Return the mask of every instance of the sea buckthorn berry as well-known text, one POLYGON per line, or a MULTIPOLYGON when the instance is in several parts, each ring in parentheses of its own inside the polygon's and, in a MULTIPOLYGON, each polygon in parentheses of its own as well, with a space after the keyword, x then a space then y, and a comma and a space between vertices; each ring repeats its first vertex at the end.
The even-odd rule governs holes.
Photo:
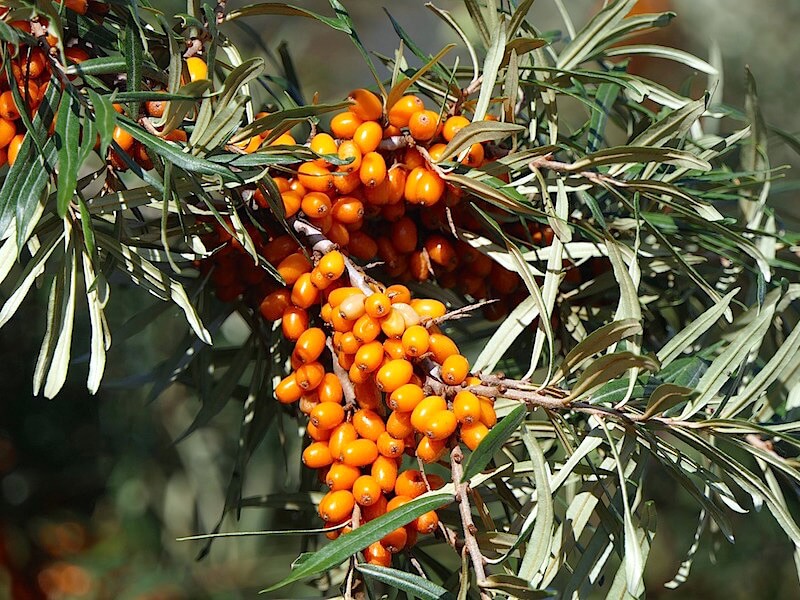
POLYGON ((418 385, 411 383, 407 383, 394 390, 390 395, 387 403, 393 410, 403 412, 409 412, 414 410, 419 403, 423 401, 425 397, 423 389, 418 385))
POLYGON ((354 360, 354 354, 339 353, 337 356, 337 361, 340 367, 345 370, 349 370, 353 366, 354 360))
POLYGON ((404 440, 392 437, 388 432, 384 431, 377 438, 376 443, 379 453, 383 456, 390 458, 397 458, 402 457, 405 447, 404 440))
POLYGON ((361 475, 359 468, 344 464, 336 461, 331 467, 326 475, 325 484, 329 487, 331 491, 346 490, 351 490, 355 482, 361 475))
POLYGON ((341 313, 337 309, 333 309, 331 313, 331 325, 336 331, 343 332, 347 332, 351 331, 355 322, 354 320, 349 320, 341 316, 341 313))
POLYGON ((363 154, 358 144, 351 140, 342 141, 337 150, 338 157, 343 160, 351 160, 351 162, 338 166, 338 171, 347 173, 356 172, 360 169, 363 154))
POLYGON ((416 469, 408 469, 398 474, 394 490, 396 495, 401 496, 407 496, 413 499, 428 491, 422 472, 416 469))
POLYGON ((338 313, 344 318, 351 320, 356 320, 365 314, 365 307, 364 305, 366 298, 365 294, 361 293, 355 293, 342 300, 337 309, 338 313))
POLYGON ((345 444, 358 439, 358 434, 351 422, 344 422, 335 427, 332 432, 329 441, 329 446, 335 460, 341 460, 342 456, 342 450, 345 444))
POLYGON ((421 179, 424 177, 427 172, 427 168, 424 166, 418 166, 410 170, 407 175, 404 186, 404 197, 407 202, 414 204, 418 204, 419 202, 417 192, 417 188, 421 179))
POLYGON ((337 307, 347 298, 355 294, 361 294, 362 292, 356 287, 345 286, 331 291, 328 295, 328 301, 332 306, 337 307))
POLYGON ((381 434, 385 432, 385 425, 382 418, 373 409, 360 409, 353 414, 352 422, 356 430, 360 437, 377 442, 381 434))
POLYGON ((301 209, 306 215, 312 218, 321 218, 330 213, 332 205, 330 198, 327 194, 320 192, 309 192, 302 198, 301 209))
MULTIPOLYGON (((310 275, 312 285, 319 291, 324 290, 333 282, 327 278, 319 269, 315 267, 311 272, 310 275)), ((326 322, 329 320, 329 314, 327 320, 322 314, 322 308, 320 314, 326 322)))
POLYGON ((292 135, 288 133, 283 133, 268 144, 271 146, 296 145, 296 141, 292 135))
POLYGON ((316 164, 313 162, 304 162, 298 169, 298 173, 297 177, 299 181, 307 190, 321 192, 325 192, 334 188, 333 181, 333 176, 327 168, 316 164))
POLYGON ((314 390, 321 384, 325 374, 325 368, 320 362, 311 362, 301 366, 296 370, 295 375, 298 385, 306 391, 314 390))
POLYGON ((326 234, 329 240, 340 247, 348 247, 350 240, 350 234, 346 226, 336 220, 334 220, 328 233, 326 234))
POLYGON ((387 174, 387 169, 384 157, 378 152, 371 151, 364 154, 359 171, 359 176, 362 183, 369 188, 375 188, 383 183, 387 174))
POLYGON ((193 82, 199 80, 203 80, 208 78, 208 68, 206 63, 199 57, 194 56, 186 59, 186 66, 188 70, 190 79, 193 82))
POLYGON ((384 356, 383 344, 379 341, 373 341, 364 344, 358 348, 355 357, 355 365, 361 370, 370 373, 378 369, 382 364, 384 356))
POLYGON ((413 522, 413 526, 416 531, 422 534, 431 534, 438 528, 439 522, 438 514, 434 511, 429 511, 421 515, 413 522))
POLYGON ((319 301, 319 289, 313 285, 312 280, 311 273, 303 273, 294 283, 291 295, 291 301, 296 306, 306 309, 319 301))
POLYGON ((312 423, 308 422, 306 426, 306 431, 309 436, 313 441, 322 442, 326 442, 327 447, 327 442, 330 438, 331 432, 333 430, 327 429, 322 429, 317 427, 312 423))
MULTIPOLYGON (((336 155, 338 152, 338 147, 333 137, 326 133, 318 133, 313 136, 309 142, 309 146, 312 151, 318 154, 325 155, 336 155)), ((325 166, 329 164, 325 159, 320 158, 313 161, 320 166, 325 166)))
POLYGON ((411 294, 409 289, 405 286, 401 284, 394 284, 387 287, 385 293, 389 297, 392 304, 399 303, 404 303, 408 304, 411 300, 411 294))
POLYGON ((382 128, 376 121, 365 121, 356 128, 353 137, 353 142, 358 146, 362 153, 362 162, 361 167, 363 168, 365 159, 367 158, 367 154, 375 151, 378 147, 382 139, 382 128))
POLYGON ((395 205, 399 204, 403 206, 402 200, 404 195, 407 175, 406 169, 399 165, 394 165, 388 170, 385 182, 387 195, 386 202, 389 205, 395 205))
POLYGON ((327 493, 320 502, 318 509, 320 517, 327 522, 340 522, 350 517, 355 505, 355 499, 352 493, 347 490, 339 490, 327 493))
POLYGON ((453 411, 458 421, 468 425, 481 420, 481 402, 477 395, 467 390, 463 390, 458 392, 453 400, 453 411))
POLYGON ((430 275, 432 270, 429 258, 425 252, 417 250, 412 253, 409 258, 409 273, 412 278, 420 282, 426 281, 430 275))
MULTIPOLYGON (((16 134, 17 136, 15 123, 11 120, 3 118, 0 121, 0 148, 4 148, 10 145, 16 134)), ((9 162, 13 164, 13 160, 9 162)))
POLYGON ((410 116, 408 123, 409 131, 414 139, 420 141, 426 141, 432 139, 437 133, 439 126, 439 114, 430 110, 422 110, 414 113, 410 116))
POLYGON ((312 411, 310 415, 311 422, 318 427, 325 429, 331 429, 339 425, 343 422, 345 416, 344 409, 340 404, 332 402, 320 402, 312 411))
POLYGON ((273 264, 278 264, 284 259, 297 250, 297 244, 291 236, 287 235, 282 235, 265 244, 263 250, 263 255, 266 260, 273 264))
POLYGON ((460 429, 460 436, 461 440, 469 449, 474 451, 489 432, 487 426, 480 422, 469 424, 463 424, 460 429))
POLYGON ((369 408, 375 410, 379 408, 381 404, 381 394, 376 385, 373 378, 369 378, 366 382, 354 384, 354 391, 356 398, 356 400, 360 408, 369 408))
POLYGON ((408 533, 404 526, 400 526, 383 537, 380 542, 390 553, 395 554, 403 550, 406 546, 408 539, 408 533))
POLYGON ((457 385, 461 384, 469 373, 469 362, 465 357, 459 354, 455 354, 446 358, 441 367, 441 376, 443 381, 449 385, 457 385))
POLYGON ((414 433, 414 427, 411 421, 411 412, 392 411, 389 416, 386 422, 386 429, 389 434, 396 438, 403 439, 414 433))
POLYGON ((333 373, 326 373, 323 378, 321 384, 315 389, 319 396, 320 401, 325 402, 329 402, 342 403, 343 399, 343 389, 338 377, 333 373))
POLYGON ((382 495, 382 489, 376 480, 370 475, 362 475, 353 483, 352 491, 357 503, 363 506, 369 506, 376 503, 382 495))
POLYGON ((446 144, 440 143, 431 145, 428 149, 428 153, 432 161, 438 162, 444 154, 444 150, 446 149, 446 144))
POLYGON ((447 142, 451 141, 457 132, 461 129, 470 124, 470 121, 465 117, 458 115, 447 118, 443 126, 442 135, 447 142))
POLYGON ((401 253, 410 253, 416 249, 418 241, 418 231, 416 223, 410 217, 403 217, 392 224, 391 229, 391 240, 392 244, 397 251, 401 253))
POLYGON ((355 337, 352 333, 352 331, 348 331, 341 334, 341 351, 350 354, 355 354, 361 345, 359 341, 355 337))
POLYGON ((425 435, 433 440, 445 440, 453 434, 458 426, 458 422, 453 412, 448 410, 444 410, 436 413, 427 420, 424 432, 425 435))
POLYGON ((458 265, 458 257, 455 250, 449 240, 441 235, 435 234, 428 237, 425 241, 425 248, 432 262, 441 266, 449 271, 455 269, 458 265))
POLYGON ((372 464, 370 473, 385 493, 389 493, 393 491, 398 473, 398 461, 394 458, 380 454, 372 464))
POLYGON ((348 376, 351 382, 355 384, 358 383, 364 383, 371 378, 371 374, 368 372, 358 368, 354 359, 353 362, 350 366, 348 370, 348 376))
POLYGON ((131 149, 135 140, 132 135, 123 129, 119 126, 115 126, 112 136, 113 140, 119 145, 122 150, 127 152, 131 149))
POLYGON ((396 495, 388 502, 387 507, 387 512, 390 512, 399 508, 405 504, 410 502, 414 499, 412 497, 400 495, 396 495))
POLYGON ((283 379, 275 388, 275 395, 279 402, 283 404, 290 404, 298 401, 302 395, 304 390, 299 386, 294 373, 292 373, 283 379))
POLYGON ((520 279, 518 274, 505 268, 497 263, 493 263, 490 278, 491 287, 499 294, 506 295, 513 293, 517 288, 520 282, 520 279))
POLYGON ((167 105, 167 101, 163 100, 150 100, 145 103, 145 109, 147 113, 150 117, 157 118, 161 118, 166 110, 167 105))
POLYGON ((483 163, 485 156, 485 151, 483 145, 479 143, 476 143, 471 145, 469 149, 461 156, 460 161, 463 164, 470 167, 478 167, 483 163))
POLYGON ((384 354, 391 359, 398 359, 405 358, 406 355, 400 340, 395 338, 389 338, 383 342, 384 354))
POLYGON ((428 352, 430 336, 427 329, 420 325, 415 325, 406 329, 402 337, 402 342, 405 353, 409 357, 418 357, 428 352))
POLYGON ((446 313, 446 306, 440 301, 432 299, 412 299, 410 305, 419 316, 423 318, 434 319, 441 317, 446 313))
POLYGON ((409 382, 413 373, 413 366, 409 361, 402 359, 395 359, 390 360, 379 369, 375 378, 378 388, 387 393, 391 393, 403 385, 409 382))
POLYGON ((447 405, 445 399, 440 396, 428 396, 421 401, 414 409, 411 414, 411 423, 416 430, 425 433, 428 421, 438 412, 447 410, 447 405))
POLYGON ((347 248, 351 255, 361 260, 365 261, 373 259, 376 255, 378 249, 375 240, 362 231, 353 231, 350 237, 350 243, 347 248))
POLYGON ((362 202, 356 198, 344 196, 339 198, 333 205, 331 212, 333 218, 343 224, 352 225, 362 222, 364 217, 364 206, 362 202))
POLYGON ((365 308, 366 314, 374 318, 380 318, 386 316, 391 309, 391 302, 387 295, 382 293, 376 293, 367 297, 365 301, 365 308))
POLYGON ((377 447, 374 441, 362 438, 344 444, 341 451, 342 455, 342 462, 351 466, 362 467, 372 464, 379 455, 377 447))
POLYGON ((305 255, 299 252, 295 252, 282 260, 277 266, 277 270, 287 285, 293 285, 300 277, 303 273, 310 273, 312 268, 312 264, 305 255))
POLYGON ((458 348, 451 338, 441 333, 431 333, 429 340, 429 350, 433 355, 434 360, 439 364, 443 364, 446 359, 450 356, 459 354, 458 348))
POLYGON ((407 328, 401 312, 396 310, 393 308, 388 315, 383 318, 381 322, 381 328, 384 334, 391 339, 399 339, 407 328))
POLYGON ((489 428, 493 427, 497 422, 497 416, 492 401, 485 398, 480 398, 480 402, 481 412, 480 421, 489 428))
POLYGON ((356 339, 364 343, 370 342, 376 339, 381 331, 381 322, 368 315, 364 314, 355 321, 352 331, 356 339))
POLYGON ((383 106, 379 97, 367 89, 361 88, 351 91, 348 98, 352 103, 348 108, 354 114, 364 121, 376 121, 382 118, 383 112, 383 106))
POLYGON ((330 126, 331 131, 335 137, 342 139, 352 139, 357 129, 364 121, 350 111, 345 111, 334 116, 331 121, 330 126))
POLYGON ((446 447, 446 440, 435 440, 427 437, 423 437, 417 446, 416 451, 416 456, 425 463, 429 463, 436 462, 442 455, 446 447))
POLYGON ((417 95, 406 95, 401 98, 388 109, 388 119, 390 124, 396 127, 402 128, 408 126, 409 120, 412 115, 425 109, 423 101, 417 95))
POLYGON ((310 468, 321 468, 332 464, 333 460, 327 442, 314 442, 307 447, 306 447, 302 454, 302 460, 305 465, 310 468))
POLYGON ((445 182, 438 174, 433 171, 427 171, 418 178, 414 191, 414 201, 425 206, 431 206, 439 202, 445 191, 445 182))
POLYGON ((327 337, 324 331, 316 327, 305 330, 298 339, 295 346, 295 351, 304 363, 315 361, 322 353, 325 347, 327 337))
POLYGON ((441 476, 434 474, 426 474, 428 484, 431 490, 437 490, 442 488, 445 484, 445 480, 441 476))
POLYGON ((14 100, 13 94, 9 89, 0 94, 0 118, 9 121, 13 121, 20 117, 19 109, 18 109, 14 100))
POLYGON ((376 541, 368 546, 364 551, 365 560, 368 564, 386 567, 390 567, 392 563, 392 554, 382 545, 380 541, 376 541))

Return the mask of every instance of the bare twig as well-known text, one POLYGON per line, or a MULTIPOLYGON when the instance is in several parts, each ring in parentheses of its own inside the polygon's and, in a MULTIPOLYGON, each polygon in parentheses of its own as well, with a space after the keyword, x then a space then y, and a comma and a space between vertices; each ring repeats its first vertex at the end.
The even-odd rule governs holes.
POLYGON ((498 299, 486 299, 448 312, 439 317, 431 319, 423 324, 427 327, 439 324, 446 321, 459 319, 467 317, 474 311, 486 305, 494 303, 498 301, 498 299))
POLYGON ((627 187, 627 183, 600 173, 589 171, 577 171, 568 163, 552 160, 553 154, 549 153, 535 158, 529 163, 529 168, 533 170, 541 168, 564 173, 572 174, 584 178, 597 185, 611 185, 619 187, 627 187))

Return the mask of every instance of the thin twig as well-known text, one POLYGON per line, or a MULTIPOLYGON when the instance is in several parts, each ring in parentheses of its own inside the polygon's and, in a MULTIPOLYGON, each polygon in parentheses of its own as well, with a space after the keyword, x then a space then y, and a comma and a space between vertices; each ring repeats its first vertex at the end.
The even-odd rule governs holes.
POLYGON ((591 171, 577 171, 568 163, 552 160, 553 154, 549 153, 535 158, 528 164, 531 170, 542 168, 554 171, 571 174, 584 178, 595 184, 600 185, 608 184, 620 187, 627 187, 627 183, 603 174, 591 171))
POLYGON ((486 299, 448 312, 439 317, 431 319, 424 323, 426 327, 428 327, 452 320, 455 320, 467 317, 474 311, 486 305, 500 301, 497 299, 486 299))

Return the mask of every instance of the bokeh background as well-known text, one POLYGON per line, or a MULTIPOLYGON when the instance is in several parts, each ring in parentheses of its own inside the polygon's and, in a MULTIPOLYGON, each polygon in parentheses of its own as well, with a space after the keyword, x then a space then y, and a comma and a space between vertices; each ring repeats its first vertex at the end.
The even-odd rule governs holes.
MULTIPOLYGON (((208 425, 175 444, 200 408, 197 397, 177 384, 152 401, 148 399, 154 369, 170 355, 186 328, 177 312, 168 310, 146 328, 127 327, 128 335, 115 335, 105 387, 94 397, 87 396, 84 384, 86 368, 79 358, 89 347, 85 336, 77 336, 69 384, 55 401, 31 396, 32 371, 44 331, 45 296, 35 293, 0 335, 0 598, 162 599, 205 598, 221 599, 254 598, 258 590, 282 577, 298 552, 308 548, 300 538, 239 537, 217 540, 203 561, 194 560, 204 543, 175 539, 212 530, 220 517, 238 439, 242 405, 232 402, 208 425)), ((800 79, 796 64, 800 41, 794 30, 800 19, 798 0, 658 0, 649 4, 670 7, 680 15, 654 42, 681 47, 708 59, 718 48, 724 70, 717 100, 743 107, 744 69, 748 64, 758 81, 761 106, 767 122, 794 134, 800 131, 800 79)), ((646 493, 658 503, 659 527, 647 574, 648 597, 725 599, 798 598, 800 593, 790 544, 767 514, 735 518, 736 546, 705 535, 688 584, 673 592, 662 587, 674 574, 692 541, 698 510, 677 492, 667 476, 652 470, 646 493)), ((354 87, 372 84, 361 58, 345 36, 309 19, 268 17, 252 23, 264 46, 274 53, 284 42, 297 70, 306 100, 318 93, 322 102, 340 100, 354 87)), ((384 2, 345 0, 367 48, 389 56, 398 45, 383 6, 432 54, 455 37, 419 0, 384 2)), ((243 489, 247 497, 294 490, 312 485, 299 463, 301 441, 296 422, 277 420, 251 460, 243 489), (286 457, 278 441, 287 439, 286 457)), ((238 522, 230 516, 223 521, 221 531, 248 531, 309 526, 298 512, 274 507, 244 509, 238 522)), ((111 301, 112 332, 122 331, 127 319, 153 301, 141 291, 117 287, 111 301)), ((798 221, 796 174, 791 173, 775 187, 784 219, 798 221)), ((664 61, 652 60, 641 68, 676 87, 685 84, 691 74, 664 61)), ((564 29, 551 1, 539 0, 531 10, 531 20, 541 30, 564 29)), ((771 164, 800 166, 797 155, 771 137, 771 164)), ((564 2, 578 27, 601 1, 571 0, 564 2)), ((231 27, 227 31, 246 52, 260 52, 249 33, 231 27)), ((458 21, 468 22, 462 1, 438 0, 435 5, 451 11, 458 21)), ((233 344, 241 337, 241 325, 231 321, 216 339, 233 344)), ((300 585, 277 595, 296 598, 314 595, 314 589, 300 585)), ((327 1, 297 1, 299 5, 328 15, 327 1)), ((182 2, 162 2, 165 12, 181 12, 182 2)), ((77 331, 87 331, 87 323, 79 323, 77 331)), ((0 301, 10 292, 2 287, 0 301)))

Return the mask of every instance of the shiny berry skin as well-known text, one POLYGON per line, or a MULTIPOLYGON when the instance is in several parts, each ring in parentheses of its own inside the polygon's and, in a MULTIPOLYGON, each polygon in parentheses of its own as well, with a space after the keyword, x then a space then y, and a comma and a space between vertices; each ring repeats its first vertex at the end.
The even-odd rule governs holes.
POLYGON ((327 522, 340 522, 350 517, 355 505, 355 499, 351 491, 344 490, 337 490, 339 491, 330 492, 325 495, 320 502, 318 509, 319 514, 322 519, 327 522))
POLYGON ((399 303, 403 303, 408 304, 411 300, 411 294, 409 289, 405 286, 401 284, 393 284, 386 289, 385 293, 389 297, 392 304, 399 303))
POLYGON ((405 449, 405 444, 403 440, 392 437, 388 432, 384 431, 377 437, 376 444, 380 454, 388 458, 397 458, 402 456, 405 449))
POLYGON ((376 445, 381 434, 385 433, 385 425, 380 415, 371 409, 360 409, 353 414, 352 423, 360 437, 376 442, 376 445))
POLYGON ((365 301, 365 311, 367 315, 377 319, 387 315, 391 308, 391 302, 387 295, 382 293, 376 293, 367 297, 365 301))
POLYGON ((308 330, 309 319, 307 311, 301 308, 293 306, 289 306, 285 310, 282 317, 282 330, 284 337, 291 341, 296 341, 304 331, 308 330))
POLYGON ((442 136, 446 141, 450 142, 459 130, 470 124, 470 122, 467 118, 457 115, 448 118, 443 125, 442 136))
POLYGON ((392 531, 382 538, 379 542, 390 552, 394 554, 399 552, 405 548, 408 540, 407 530, 401 526, 392 531))
POLYGON ((345 445, 350 442, 358 439, 358 434, 351 422, 343 422, 333 429, 328 443, 334 460, 342 460, 342 450, 345 445))
POLYGON ((469 449, 474 451, 489 432, 487 426, 480 422, 468 424, 464 424, 461 426, 460 433, 460 439, 469 449))
POLYGON ((418 231, 416 223, 409 217, 403 217, 391 225, 391 241, 396 250, 401 253, 410 253, 416 249, 418 241, 418 231))
POLYGON ((326 373, 323 378, 320 384, 316 389, 321 402, 333 402, 341 404, 343 400, 343 391, 341 383, 338 378, 334 373, 326 373))
POLYGON ((426 422, 425 428, 423 432, 427 437, 433 440, 446 440, 454 433, 458 425, 458 422, 453 412, 447 410, 443 410, 432 415, 426 422))
POLYGON ((376 121, 382 118, 383 112, 383 106, 380 98, 372 92, 364 88, 361 88, 351 91, 348 98, 353 103, 348 109, 363 121, 376 121))
POLYGON ((277 266, 277 271, 288 285, 293 285, 302 274, 309 273, 312 269, 312 264, 305 255, 299 252, 295 252, 284 258, 277 266))
POLYGON ((376 121, 364 121, 356 130, 353 136, 353 140, 358 146, 362 153, 362 163, 361 167, 363 168, 366 155, 375 151, 378 147, 382 138, 382 128, 376 121))
POLYGON ((371 475, 379 485, 384 493, 388 493, 394 490, 398 473, 398 468, 396 459, 381 455, 376 458, 371 467, 371 475))
POLYGON ((379 455, 377 447, 374 441, 362 438, 344 444, 341 451, 342 461, 346 464, 358 467, 364 467, 372 464, 379 455))
POLYGON ((434 440, 427 437, 423 437, 416 448, 416 456, 425 463, 429 463, 436 462, 443 454, 446 448, 446 440, 434 440))
POLYGON ((416 325, 408 328, 403 334, 402 339, 403 348, 408 357, 418 357, 426 353, 429 347, 430 337, 428 331, 424 326, 416 325))
POLYGON ((328 195, 322 192, 315 192, 313 191, 306 194, 303 198, 301 204, 301 210, 308 216, 312 218, 321 218, 328 214, 331 210, 332 204, 328 195))
POLYGON ((344 140, 339 146, 337 152, 338 157, 343 160, 350 160, 351 162, 338 166, 338 171, 346 173, 357 172, 361 164, 363 154, 358 144, 351 140, 344 140))
POLYGON ((418 517, 413 523, 414 529, 422 534, 431 534, 438 528, 439 522, 438 514, 434 511, 430 511, 418 517))
MULTIPOLYGON (((309 148, 315 153, 323 155, 336 155, 338 152, 338 147, 333 137, 326 133, 316 133, 309 142, 309 148)), ((316 164, 321 166, 325 166, 328 164, 324 159, 320 158, 315 160, 316 164)))
POLYGON ((302 456, 303 463, 310 468, 321 468, 331 465, 333 461, 327 442, 313 442, 303 451, 302 456))
POLYGON ((411 423, 416 430, 422 433, 426 432, 428 422, 436 413, 447 410, 447 404, 443 397, 434 395, 427 397, 414 408, 411 415, 411 423))
POLYGON ((458 421, 468 425, 481 420, 481 401, 475 394, 467 390, 462 390, 457 393, 453 400, 453 411, 458 421))
POLYGON ((441 376, 443 381, 449 385, 458 385, 462 383, 469 373, 469 363, 463 355, 455 354, 446 358, 442 364, 441 369, 441 376))
POLYGON ((393 411, 389 416, 386 422, 386 430, 393 437, 400 439, 404 439, 414 433, 414 427, 411 422, 411 413, 409 412, 393 411))
POLYGON ((481 414, 480 421, 489 428, 493 427, 497 422, 497 416, 493 406, 493 402, 491 400, 484 398, 480 398, 481 410, 481 414))
POLYGON ((286 404, 297 402, 303 394, 303 389, 298 384, 294 372, 281 381, 275 388, 275 395, 279 402, 286 404))
POLYGON ((315 361, 303 365, 295 371, 295 375, 298 385, 306 391, 315 390, 321 383, 325 374, 325 367, 320 363, 315 361))
MULTIPOLYGON (((356 339, 363 343, 371 342, 377 338, 381 331, 381 323, 376 319, 365 314, 356 320, 353 326, 352 331, 356 339)), ((383 390, 387 392, 391 390, 383 390)))
POLYGON ((294 284, 291 293, 291 303, 300 308, 307 309, 319 302, 319 289, 313 284, 311 272, 301 274, 294 284))
POLYGON ((368 546, 364 551, 365 558, 368 564, 386 567, 390 567, 392 563, 392 554, 382 545, 380 541, 376 541, 368 546))
POLYGON ((194 56, 186 59, 186 66, 190 77, 190 81, 195 82, 193 81, 203 80, 208 78, 208 67, 204 60, 198 57, 194 56))
POLYGON ((433 138, 436 134, 439 127, 439 117, 438 113, 430 110, 422 110, 414 113, 410 116, 408 123, 409 131, 414 139, 420 141, 427 141, 433 138))
POLYGON ((390 107, 388 111, 388 120, 391 125, 402 128, 408 126, 409 120, 413 114, 424 110, 424 103, 417 95, 406 95, 401 98, 390 107))
POLYGON ((434 360, 441 365, 450 356, 459 354, 458 348, 451 338, 441 333, 431 333, 429 340, 429 350, 433 355, 434 360))
POLYGON ((316 327, 305 330, 298 339, 295 346, 295 351, 304 363, 316 361, 325 349, 327 336, 323 330, 316 327))
POLYGON ((415 498, 428 491, 428 489, 422 474, 418 469, 407 469, 398 475, 394 490, 396 495, 401 496, 407 496, 411 498, 415 498))
POLYGON ((340 404, 332 402, 322 402, 314 408, 309 416, 312 423, 316 426, 323 429, 331 429, 337 426, 343 422, 345 416, 344 409, 340 404))
POLYGON ((387 404, 394 410, 402 412, 411 412, 425 398, 423 389, 419 386, 412 383, 408 383, 401 386, 392 392, 389 397, 387 404))
POLYGON ((361 472, 359 468, 344 464, 344 463, 337 462, 332 464, 326 475, 325 484, 329 487, 331 491, 346 490, 351 490, 356 480, 361 476, 361 472))
POLYGON ((376 480, 370 475, 362 475, 353 483, 352 491, 357 503, 363 506, 370 506, 378 502, 382 494, 382 489, 376 480))
POLYGON ((387 174, 387 167, 384 157, 378 152, 371 151, 364 154, 359 171, 359 177, 364 186, 370 188, 374 188, 382 184, 386 178, 387 174))
POLYGON ((446 307, 442 302, 432 299, 413 299, 410 303, 411 306, 420 317, 425 318, 434 319, 443 316, 446 312, 446 307))
POLYGON ((379 389, 387 393, 390 393, 409 382, 413 373, 413 366, 409 361, 402 359, 395 359, 389 361, 378 370, 376 377, 376 382, 379 389))
POLYGON ((298 180, 304 187, 311 191, 326 192, 334 188, 333 180, 333 176, 327 168, 316 164, 313 162, 304 162, 298 169, 298 180))
POLYGON ((364 121, 350 111, 345 111, 334 116, 331 121, 330 126, 332 132, 335 137, 343 139, 352 139, 357 129, 364 121))

